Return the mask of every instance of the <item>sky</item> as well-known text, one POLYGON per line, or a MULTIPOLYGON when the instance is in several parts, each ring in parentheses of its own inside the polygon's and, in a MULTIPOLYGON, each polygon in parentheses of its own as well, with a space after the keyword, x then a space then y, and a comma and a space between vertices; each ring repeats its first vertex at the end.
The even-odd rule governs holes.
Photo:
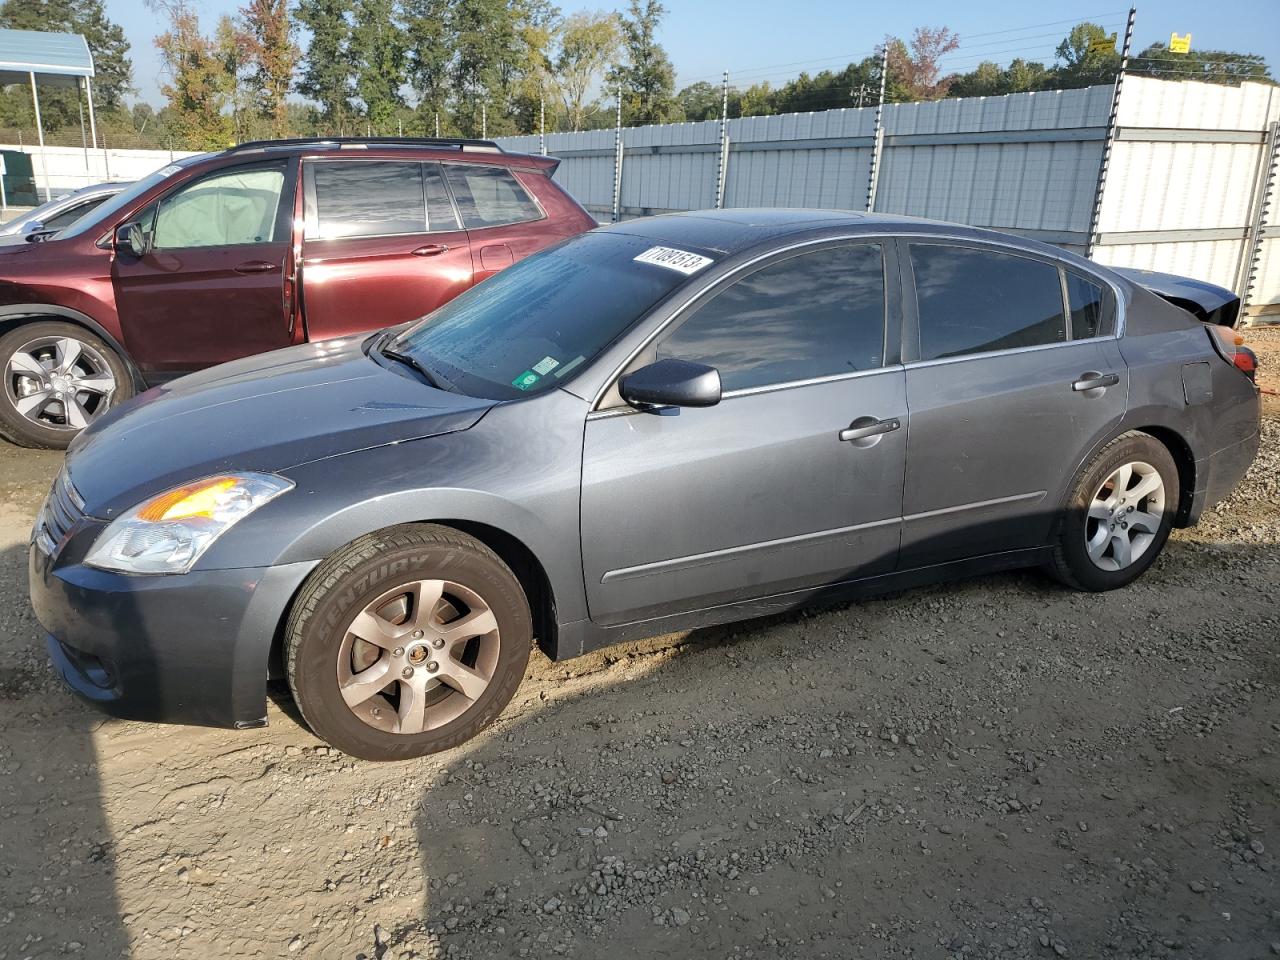
MULTIPOLYGON (((992 0, 964 5, 951 0, 920 0, 886 5, 830 0, 665 0, 667 11, 659 36, 677 71, 678 87, 699 80, 718 82, 724 69, 737 86, 766 80, 776 87, 803 70, 838 69, 869 54, 885 34, 908 37, 916 26, 946 26, 960 34, 962 46, 942 63, 945 71, 967 72, 985 58, 1004 64, 1015 57, 1052 62, 1053 50, 1072 24, 1088 18, 1122 34, 1128 8, 1112 0, 1061 0, 1055 3, 1028 3, 1024 0, 992 0)), ((1280 77, 1280 0, 1159 0, 1138 6, 1134 49, 1156 42, 1167 43, 1171 32, 1192 33, 1193 49, 1221 49, 1262 54, 1280 77)), ((159 106, 160 66, 153 41, 159 18, 140 0, 105 0, 109 17, 121 24, 131 44, 137 98, 159 106)), ((194 0, 204 26, 210 32, 219 15, 234 12, 244 0, 194 0)), ((622 9, 626 3, 560 1, 564 13, 582 9, 622 9)))

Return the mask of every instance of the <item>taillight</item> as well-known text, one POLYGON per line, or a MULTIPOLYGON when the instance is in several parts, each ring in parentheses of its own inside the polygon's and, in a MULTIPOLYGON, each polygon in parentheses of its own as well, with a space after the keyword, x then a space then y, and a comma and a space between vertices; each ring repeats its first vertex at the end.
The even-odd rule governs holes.
POLYGON ((1250 349, 1244 346, 1245 338, 1241 333, 1229 327, 1216 324, 1206 324, 1206 328, 1215 347, 1222 357, 1251 379, 1255 377, 1257 364, 1256 357, 1250 349))

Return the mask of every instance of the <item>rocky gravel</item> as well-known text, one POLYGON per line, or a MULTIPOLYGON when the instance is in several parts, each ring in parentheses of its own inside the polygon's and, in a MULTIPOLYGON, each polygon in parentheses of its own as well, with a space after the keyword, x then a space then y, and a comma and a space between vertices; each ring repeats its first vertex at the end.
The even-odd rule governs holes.
MULTIPOLYGON (((536 654, 516 700, 492 729, 453 753, 396 766, 357 762, 323 746, 301 726, 283 694, 270 707, 270 727, 244 733, 108 721, 62 691, 46 666, 38 629, 25 601, 25 542, 31 519, 59 461, 57 455, 0 448, 0 591, 12 598, 0 615, 0 957, 271 958, 707 957, 712 958, 1258 958, 1280 954, 1280 606, 1280 418, 1269 416, 1259 460, 1244 485, 1195 529, 1176 533, 1160 563, 1132 588, 1100 596, 1071 593, 1032 572, 986 577, 850 605, 627 644, 556 665, 536 654)), ((1280 339, 1263 333, 1254 344, 1273 351, 1280 339)))

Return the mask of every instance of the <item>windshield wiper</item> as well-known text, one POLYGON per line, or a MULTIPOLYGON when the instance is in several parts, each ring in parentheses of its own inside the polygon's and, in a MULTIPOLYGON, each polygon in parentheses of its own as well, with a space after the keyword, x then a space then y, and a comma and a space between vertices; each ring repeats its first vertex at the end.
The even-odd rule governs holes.
POLYGON ((449 389, 438 376, 413 356, 385 345, 392 338, 388 336, 376 349, 381 356, 403 363, 418 373, 427 381, 430 386, 443 390, 449 389))

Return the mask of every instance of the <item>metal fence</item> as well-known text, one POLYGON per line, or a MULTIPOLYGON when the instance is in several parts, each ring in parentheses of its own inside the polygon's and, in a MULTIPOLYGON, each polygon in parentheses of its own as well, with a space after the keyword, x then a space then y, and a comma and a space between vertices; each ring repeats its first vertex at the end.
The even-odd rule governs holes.
MULTIPOLYGON (((1280 222, 1274 139, 1268 140, 1270 125, 1280 118, 1280 92, 1265 83, 1231 87, 1127 77, 1111 130, 1113 86, 885 106, 873 209, 1007 230, 1083 252, 1094 238, 1092 254, 1099 262, 1186 273, 1245 293, 1251 317, 1280 312, 1280 222), (1114 138, 1105 189, 1099 197, 1099 170, 1109 130, 1114 138)), ((824 112, 729 120, 723 132, 718 121, 622 129, 622 150, 617 151, 614 130, 547 134, 544 149, 563 160, 556 179, 601 220, 717 206, 718 194, 726 207, 785 206, 865 210, 876 138, 875 107, 824 112)), ((544 143, 536 135, 501 139, 506 148, 537 153, 544 143)))

